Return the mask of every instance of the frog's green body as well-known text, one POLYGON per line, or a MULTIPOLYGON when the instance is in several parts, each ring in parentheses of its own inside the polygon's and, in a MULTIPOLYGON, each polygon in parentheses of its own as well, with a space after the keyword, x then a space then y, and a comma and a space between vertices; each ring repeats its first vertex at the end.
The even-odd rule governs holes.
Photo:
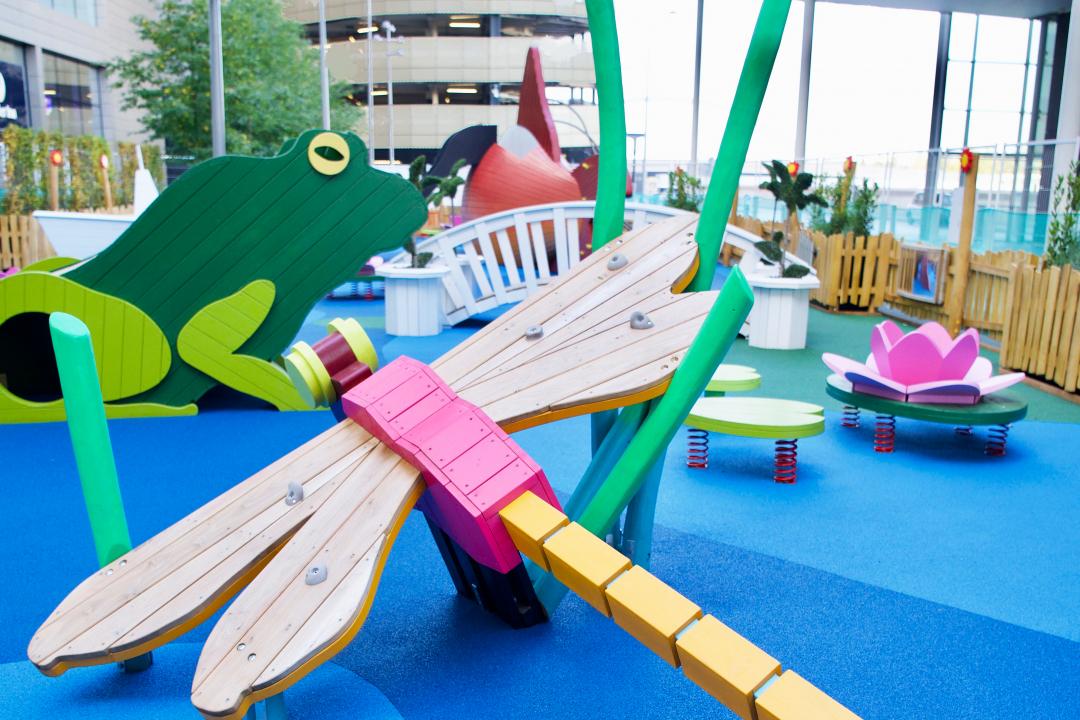
MULTIPOLYGON (((143 414, 192 413, 196 401, 217 382, 232 385, 241 365, 256 374, 244 390, 284 408, 301 407, 300 399, 279 383, 274 369, 257 365, 275 360, 295 336, 314 302, 346 280, 372 255, 401 245, 426 219, 425 201, 405 179, 369 168, 365 145, 353 134, 338 135, 335 161, 311 156, 314 147, 325 147, 326 136, 311 130, 269 159, 228 156, 201 163, 172 184, 113 245, 89 261, 58 274, 23 272, 0 281, 0 324, 20 313, 64 311, 80 317, 91 328, 105 400, 139 403, 143 414), (138 326, 141 334, 136 344, 128 329, 138 326), (247 356, 238 365, 236 355, 247 356)), ((0 421, 58 420, 63 415, 58 403, 30 403, 0 388, 0 421)), ((129 415, 134 409, 111 404, 110 415, 129 415)))

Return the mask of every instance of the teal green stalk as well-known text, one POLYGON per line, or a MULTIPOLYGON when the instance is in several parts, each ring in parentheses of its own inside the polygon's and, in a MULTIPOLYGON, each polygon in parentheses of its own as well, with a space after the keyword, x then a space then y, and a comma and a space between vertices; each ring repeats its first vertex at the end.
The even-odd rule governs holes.
POLYGON ((89 331, 83 321, 64 313, 52 313, 49 319, 50 331, 55 352, 67 420, 99 564, 103 567, 132 548, 119 485, 89 331))
POLYGON ((741 271, 735 267, 724 284, 719 297, 708 314, 701 329, 675 373, 667 390, 654 405, 628 447, 578 521, 585 528, 599 537, 606 535, 671 441, 693 404, 701 395, 715 369, 730 348, 753 303, 753 294, 741 271))
POLYGON ((703 206, 696 234, 701 260, 699 270, 688 289, 695 292, 710 289, 720 248, 748 149, 780 43, 791 0, 764 0, 749 46, 703 206))
POLYGON ((613 0, 586 0, 597 91, 599 96, 600 160, 596 206, 594 216, 592 247, 594 251, 623 233, 627 169, 626 152, 626 128, 619 44, 613 0))

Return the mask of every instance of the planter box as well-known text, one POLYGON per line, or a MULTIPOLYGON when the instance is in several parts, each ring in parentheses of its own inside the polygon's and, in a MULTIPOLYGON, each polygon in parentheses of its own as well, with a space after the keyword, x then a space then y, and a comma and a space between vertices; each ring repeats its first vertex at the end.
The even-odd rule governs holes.
POLYGON ((802 349, 806 346, 809 300, 810 291, 820 286, 818 279, 811 274, 800 278, 782 278, 754 274, 746 277, 754 293, 754 303, 749 316, 749 346, 770 349, 802 349))
POLYGON ((443 296, 443 278, 450 271, 447 267, 439 265, 422 268, 403 267, 386 264, 379 267, 379 273, 385 280, 385 330, 389 335, 408 336, 430 336, 440 334, 444 323, 443 296))

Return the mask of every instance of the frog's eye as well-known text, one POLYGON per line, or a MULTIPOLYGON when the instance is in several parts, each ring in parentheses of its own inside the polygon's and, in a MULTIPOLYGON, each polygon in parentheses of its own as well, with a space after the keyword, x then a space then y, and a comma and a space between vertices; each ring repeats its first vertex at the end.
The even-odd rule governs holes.
POLYGON ((310 141, 308 148, 308 160, 313 169, 322 174, 331 176, 341 173, 349 163, 350 151, 348 145, 342 136, 331 132, 321 132, 310 141))

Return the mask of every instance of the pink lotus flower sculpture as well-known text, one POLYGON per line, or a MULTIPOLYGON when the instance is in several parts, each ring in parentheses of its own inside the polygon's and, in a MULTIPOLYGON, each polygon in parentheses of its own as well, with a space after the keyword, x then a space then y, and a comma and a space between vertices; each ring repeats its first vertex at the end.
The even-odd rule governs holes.
POLYGON ((902 401, 926 403, 974 404, 983 396, 1003 389, 1021 381, 1026 376, 1020 372, 994 376, 991 362, 979 355, 979 335, 975 329, 968 329, 953 339, 941 324, 930 322, 905 335, 893 321, 884 321, 874 326, 871 337, 871 354, 864 363, 830 353, 824 353, 821 358, 829 368, 852 383, 854 391, 902 401))

